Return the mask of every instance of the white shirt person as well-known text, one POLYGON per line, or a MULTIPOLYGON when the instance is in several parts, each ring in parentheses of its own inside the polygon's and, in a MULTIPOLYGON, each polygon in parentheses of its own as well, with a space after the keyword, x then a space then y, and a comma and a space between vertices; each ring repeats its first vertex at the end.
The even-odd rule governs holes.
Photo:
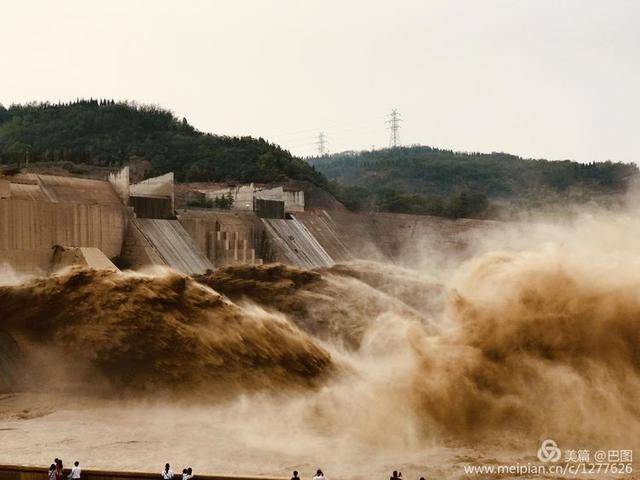
POLYGON ((69 480, 80 480, 81 478, 81 469, 78 461, 74 461, 74 466, 70 473, 68 477, 69 480))
POLYGON ((164 480, 171 480, 173 477, 173 473, 170 468, 170 466, 168 463, 165 465, 165 469, 161 472, 161 476, 163 479, 164 480))

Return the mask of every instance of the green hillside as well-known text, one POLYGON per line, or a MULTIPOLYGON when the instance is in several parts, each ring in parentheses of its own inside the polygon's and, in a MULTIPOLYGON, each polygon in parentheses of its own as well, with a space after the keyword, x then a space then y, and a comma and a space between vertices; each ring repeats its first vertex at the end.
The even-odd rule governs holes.
POLYGON ((14 105, 6 109, 0 105, 0 164, 22 164, 28 154, 30 162, 66 162, 83 163, 101 166, 119 166, 134 158, 143 158, 151 162, 153 175, 173 171, 179 181, 204 181, 273 182, 291 179, 308 181, 319 186, 327 186, 327 180, 301 159, 294 157, 287 151, 260 138, 218 136, 199 132, 184 119, 180 120, 170 112, 154 106, 139 106, 131 103, 108 100, 80 100, 69 104, 43 104, 14 105))
POLYGON ((422 146, 362 152, 348 152, 310 159, 306 162, 293 156, 287 151, 261 138, 218 136, 198 131, 184 119, 180 120, 170 112, 159 107, 109 100, 80 100, 69 104, 41 103, 0 107, 0 165, 23 165, 25 161, 75 165, 82 164, 103 167, 120 166, 133 159, 146 159, 152 164, 148 176, 174 171, 178 181, 253 182, 308 182, 334 194, 351 209, 439 215, 453 218, 495 216, 506 208, 535 208, 604 199, 623 193, 631 179, 639 175, 637 165, 607 162, 584 164, 568 161, 530 160, 502 153, 462 153, 422 146))
POLYGON ((638 167, 634 164, 605 162, 584 164, 571 161, 530 160, 503 153, 463 153, 422 146, 416 146, 375 151, 347 152, 308 159, 309 163, 337 184, 341 198, 352 209, 366 209, 451 216, 482 216, 487 214, 489 206, 507 205, 528 208, 554 204, 581 203, 624 193, 631 179, 639 175, 638 167))

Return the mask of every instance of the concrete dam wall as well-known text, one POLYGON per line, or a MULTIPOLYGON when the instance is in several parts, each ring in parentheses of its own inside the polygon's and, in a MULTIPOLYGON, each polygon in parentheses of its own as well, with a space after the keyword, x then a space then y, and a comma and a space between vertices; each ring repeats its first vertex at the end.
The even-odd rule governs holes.
POLYGON ((127 211, 112 186, 106 181, 44 175, 27 174, 14 177, 0 177, 0 263, 7 263, 17 271, 46 273, 52 268, 53 254, 52 247, 59 245, 71 247, 91 247, 99 249, 110 259, 119 255, 127 223, 127 211))
POLYGON ((10 263, 16 270, 31 271, 46 271, 50 268, 53 254, 52 249, 55 245, 94 247, 100 249, 109 259, 119 255, 126 226, 126 218, 123 207, 119 206, 73 203, 54 203, 45 201, 2 199, 0 203, 0 262, 10 263))
POLYGON ((318 242, 335 263, 355 259, 367 259, 396 262, 403 258, 407 258, 429 247, 436 247, 440 252, 455 254, 464 253, 465 249, 480 235, 492 228, 497 222, 467 219, 452 220, 440 217, 384 213, 358 213, 339 211, 310 211, 295 214, 295 217, 318 242))
POLYGON ((239 263, 260 264, 268 253, 265 248, 265 227, 258 217, 254 212, 236 211, 224 211, 197 209, 180 209, 178 213, 178 219, 194 241, 198 248, 216 268, 239 263))
POLYGON ((109 181, 31 174, 0 178, 0 263, 9 263, 17 272, 49 274, 59 265, 75 264, 112 267, 109 260, 122 267, 136 269, 151 265, 165 265, 186 274, 202 273, 208 269, 243 263, 281 262, 305 268, 321 267, 356 259, 366 259, 395 262, 426 251, 425 246, 436 245, 440 251, 460 252, 478 234, 495 223, 475 220, 458 220, 412 215, 315 210, 290 212, 287 218, 261 218, 252 211, 229 211, 201 208, 173 210, 165 207, 173 203, 173 183, 168 175, 137 184, 144 194, 155 193, 160 186, 163 197, 139 197, 146 202, 162 201, 165 206, 160 214, 152 209, 126 207, 127 176, 123 173, 109 181), (62 247, 58 251, 58 261, 54 257, 54 247, 62 247), (100 259, 100 251, 109 259, 100 259))

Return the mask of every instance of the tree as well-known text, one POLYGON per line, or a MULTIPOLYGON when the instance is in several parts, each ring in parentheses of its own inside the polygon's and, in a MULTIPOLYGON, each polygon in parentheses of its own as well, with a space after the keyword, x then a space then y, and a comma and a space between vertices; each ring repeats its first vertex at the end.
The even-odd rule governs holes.
POLYGON ((213 202, 214 207, 229 210, 233 207, 234 201, 233 195, 230 192, 225 195, 219 196, 221 197, 216 196, 213 202))
POLYGON ((0 124, 1 124, 9 119, 9 113, 5 107, 1 104, 0 105, 0 124))

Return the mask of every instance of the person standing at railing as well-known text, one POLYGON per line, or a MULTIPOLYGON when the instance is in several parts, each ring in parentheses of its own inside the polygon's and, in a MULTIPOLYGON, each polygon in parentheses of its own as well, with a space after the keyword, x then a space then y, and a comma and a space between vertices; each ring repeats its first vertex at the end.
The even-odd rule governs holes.
POLYGON ((74 461, 74 466, 71 472, 68 477, 68 480, 80 480, 81 478, 81 469, 78 461, 74 461))
POLYGON ((182 480, 191 480, 193 477, 192 468, 190 467, 183 469, 182 476, 182 480))
POLYGON ((165 463, 165 468, 163 472, 161 472, 161 476, 163 480, 171 480, 173 477, 173 473, 170 468, 170 464, 169 463, 165 463))
POLYGON ((64 480, 63 463, 61 459, 56 459, 55 479, 58 480, 64 480))
POLYGON ((56 480, 56 470, 57 468, 55 463, 52 463, 50 467, 48 473, 48 480, 56 480))

